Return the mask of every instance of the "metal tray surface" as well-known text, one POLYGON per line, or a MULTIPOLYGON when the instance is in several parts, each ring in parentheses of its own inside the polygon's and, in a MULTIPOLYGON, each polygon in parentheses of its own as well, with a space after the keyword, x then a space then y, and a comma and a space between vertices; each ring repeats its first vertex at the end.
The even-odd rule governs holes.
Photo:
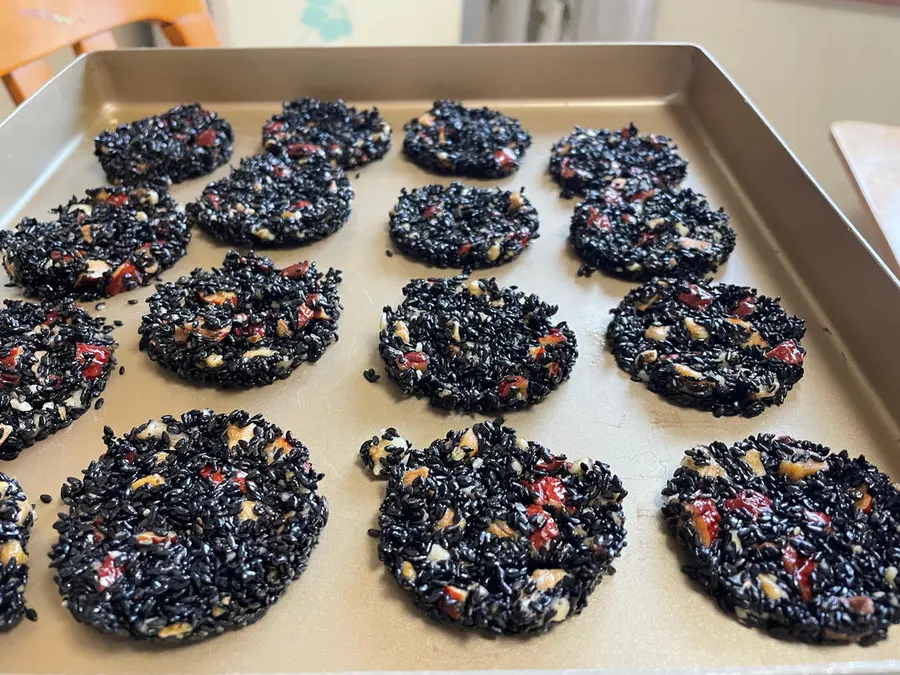
MULTIPOLYGON (((765 430, 785 433, 862 453, 898 478, 900 363, 888 350, 900 334, 900 286, 739 90, 702 49, 688 45, 575 45, 429 48, 122 51, 87 55, 77 61, 0 126, 0 223, 9 228, 23 215, 43 216, 49 208, 105 180, 92 152, 93 135, 109 125, 165 110, 176 103, 199 100, 231 121, 236 133, 234 159, 260 151, 260 127, 285 98, 312 95, 379 107, 394 128, 394 146, 387 158, 350 174, 356 193, 351 220, 339 233, 305 248, 270 252, 279 265, 306 258, 344 270, 340 339, 317 364, 301 366, 290 378, 260 389, 227 392, 190 385, 164 372, 137 350, 137 330, 150 287, 109 299, 101 315, 126 322, 115 331, 125 375, 114 374, 105 393, 106 405, 0 467, 20 478, 39 515, 31 544, 31 576, 26 598, 40 616, 0 638, 0 671, 18 673, 268 673, 333 671, 544 670, 642 670, 864 672, 900 671, 900 627, 875 646, 818 647, 784 642, 739 625, 681 573, 678 549, 662 523, 660 490, 688 447, 718 439, 731 442, 765 430), (418 446, 484 418, 438 412, 423 400, 404 398, 387 378, 370 385, 361 371, 381 367, 376 348, 381 306, 400 302, 402 285, 415 276, 451 275, 396 255, 388 257, 387 216, 401 188, 441 181, 402 159, 402 124, 440 97, 491 105, 519 118, 535 139, 517 175, 483 185, 524 186, 541 216, 541 236, 517 261, 487 273, 554 302, 578 335, 580 356, 571 379, 542 404, 506 417, 524 435, 570 456, 590 455, 609 463, 625 482, 628 541, 614 576, 601 583, 584 612, 538 638, 506 638, 456 630, 425 620, 377 561, 376 542, 365 534, 375 523, 385 485, 368 477, 356 460, 359 444, 385 426, 395 426, 418 446), (208 641, 169 648, 106 637, 76 623, 62 605, 46 562, 59 500, 48 506, 37 501, 100 454, 103 425, 122 433, 148 419, 198 407, 250 409, 292 431, 309 446, 333 514, 307 571, 258 624, 208 641), (718 419, 704 412, 676 408, 628 379, 604 347, 609 311, 633 285, 601 275, 577 278, 579 263, 566 242, 574 200, 563 200, 546 173, 550 144, 577 125, 618 127, 631 120, 641 129, 673 136, 691 165, 686 183, 729 212, 739 237, 736 251, 716 279, 756 286, 808 320, 806 375, 782 406, 753 419, 718 419)), ((164 279, 220 263, 227 248, 196 230, 187 255, 164 279)), ((183 204, 197 197, 207 181, 228 173, 225 166, 209 177, 177 185, 172 192, 183 204)))

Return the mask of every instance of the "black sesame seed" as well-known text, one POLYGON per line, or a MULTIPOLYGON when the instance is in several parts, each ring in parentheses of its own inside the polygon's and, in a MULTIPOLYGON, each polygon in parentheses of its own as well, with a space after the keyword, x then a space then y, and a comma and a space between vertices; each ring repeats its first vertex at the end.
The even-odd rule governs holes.
MULTIPOLYGON (((0 471, 0 543, 7 545, 12 542, 13 549, 21 547, 21 552, 27 557, 27 549, 34 518, 31 507, 18 481, 0 471)), ((37 614, 25 605, 23 592, 27 584, 29 569, 27 563, 20 563, 18 556, 12 555, 5 565, 0 565, 0 633, 13 629, 25 616, 33 621, 37 614)))
POLYGON ((568 378, 577 358, 576 337, 565 322, 552 323, 557 307, 548 304, 535 295, 527 295, 512 288, 500 288, 493 279, 474 279, 459 277, 413 280, 403 290, 405 299, 398 308, 385 307, 379 341, 379 352, 389 375, 406 393, 429 397, 431 404, 437 407, 480 412, 522 408, 542 400, 568 378))
POLYGON ((128 304, 131 305, 135 305, 139 303, 140 302, 136 299, 133 298, 128 300, 128 304))
POLYGON ((394 254, 393 253, 390 249, 386 249, 385 251, 385 255, 388 257, 393 257, 394 254))
POLYGON ((239 167, 233 169, 229 176, 207 185, 199 199, 187 205, 186 213, 191 223, 198 224, 216 238, 234 244, 243 244, 264 247, 307 244, 331 235, 343 226, 349 218, 354 191, 340 167, 334 167, 321 155, 313 154, 285 163, 271 153, 241 159, 239 167))
POLYGON ((125 373, 125 367, 123 364, 119 369, 119 374, 122 375, 125 373))
POLYGON ((804 320, 787 314, 776 299, 760 295, 753 288, 695 280, 655 279, 630 292, 613 312, 614 316, 607 329, 607 342, 620 367, 651 390, 679 405, 694 407, 720 415, 758 416, 767 406, 783 403, 789 391, 802 377, 805 351, 800 341, 805 332, 804 320))
POLYGON ((323 153, 333 165, 348 169, 359 167, 383 157, 391 146, 391 126, 381 117, 377 108, 359 111, 354 107, 346 105, 343 100, 327 101, 309 97, 303 97, 283 104, 283 111, 269 120, 263 128, 263 144, 266 150, 294 159, 314 153, 323 153))
POLYGON ((381 536, 382 533, 381 530, 374 528, 369 528, 367 531, 368 536, 376 538, 381 536))
POLYGON ((232 251, 226 254, 222 268, 208 270, 199 268, 176 282, 159 285, 157 292, 148 299, 149 311, 142 317, 140 346, 154 362, 186 379, 226 387, 248 387, 265 385, 287 377, 304 361, 315 362, 337 338, 337 326, 342 308, 337 290, 341 278, 339 270, 330 269, 324 274, 317 270, 315 263, 303 261, 279 271, 271 260, 252 253, 245 255, 232 251))
POLYGON ((625 545, 624 515, 621 502, 627 494, 619 479, 602 463, 586 459, 575 465, 536 443, 517 438, 515 431, 498 421, 476 424, 469 430, 452 431, 423 450, 415 450, 391 428, 364 443, 359 453, 370 470, 389 479, 380 517, 379 558, 402 588, 414 594, 416 605, 435 620, 507 634, 538 633, 580 612, 604 574, 612 573, 612 563, 625 545))
POLYGON ((404 153, 412 162, 423 168, 436 173, 485 178, 497 178, 507 176, 519 169, 523 155, 532 142, 530 133, 522 129, 519 121, 489 108, 468 108, 456 101, 435 101, 432 108, 405 125, 404 153))
POLYGON ((611 186, 621 190, 630 179, 642 180, 649 179, 658 186, 677 188, 686 175, 687 163, 677 152, 677 146, 667 137, 653 134, 640 136, 636 127, 631 124, 619 130, 582 128, 576 126, 574 132, 558 141, 552 147, 549 168, 551 174, 561 186, 563 196, 584 195, 591 190, 602 191, 611 186))
POLYGON ((690 189, 677 191, 652 187, 629 195, 611 188, 602 194, 594 193, 576 207, 571 221, 570 240, 577 254, 589 267, 601 269, 608 274, 628 280, 641 281, 657 276, 700 276, 713 271, 728 258, 735 245, 735 235, 723 210, 713 211, 704 197, 690 189))
POLYGON ((118 327, 122 327, 124 324, 125 323, 120 320, 114 320, 113 323, 114 326, 118 327))
POLYGON ((368 382, 373 383, 377 382, 381 377, 373 368, 371 368, 363 372, 363 376, 368 382))
POLYGON ((108 450, 85 470, 83 480, 63 487, 63 500, 69 508, 54 525, 60 537, 51 550, 51 563, 65 605, 76 619, 100 631, 137 638, 175 641, 210 637, 258 620, 305 568, 328 516, 327 501, 316 491, 321 477, 309 463, 308 450, 302 443, 259 416, 240 411, 218 415, 208 410, 193 410, 177 418, 168 416, 143 424, 120 438, 107 428, 103 438, 108 450))
POLYGON ((0 310, 0 381, 2 385, 0 423, 5 430, 0 438, 0 459, 12 460, 25 448, 72 423, 82 415, 105 387, 116 361, 114 354, 117 345, 108 332, 112 327, 104 324, 101 318, 92 317, 69 299, 58 302, 44 301, 40 304, 6 299, 4 309, 0 310))
POLYGON ((102 397, 97 399, 94 406, 95 410, 98 410, 102 408, 105 402, 104 397, 103 399, 102 397))
POLYGON ((49 504, 53 501, 53 497, 50 495, 45 493, 40 495, 40 500, 45 504, 49 504))
POLYGON ((741 623, 766 629, 776 636, 814 643, 873 643, 885 638, 890 624, 900 623, 900 600, 895 582, 900 564, 899 510, 900 492, 887 476, 861 456, 853 459, 846 450, 838 453, 818 444, 783 436, 759 435, 730 446, 720 442, 691 448, 662 493, 668 499, 663 511, 667 524, 691 557, 684 571, 705 586, 721 608, 736 615, 741 623))
POLYGON ((234 136, 231 124, 195 103, 190 105, 177 106, 162 114, 119 125, 115 130, 106 130, 95 138, 95 154, 110 180, 127 184, 136 184, 159 178, 177 183, 187 179, 206 175, 229 160, 232 153, 234 136))
POLYGON ((408 255, 440 267, 454 267, 465 269, 494 267, 512 261, 520 255, 530 241, 538 237, 538 219, 537 212, 522 191, 514 192, 473 187, 454 182, 450 186, 430 185, 407 192, 405 188, 390 215, 389 226, 390 236, 399 249, 408 255))
POLYGON ((59 299, 72 296, 85 300, 112 296, 150 283, 159 271, 171 266, 185 254, 190 235, 186 218, 162 184, 147 185, 128 188, 106 187, 88 190, 83 197, 73 196, 69 203, 55 208, 56 220, 42 223, 33 218, 25 218, 13 229, 0 232, 0 250, 3 254, 7 271, 27 295, 48 299, 59 299))

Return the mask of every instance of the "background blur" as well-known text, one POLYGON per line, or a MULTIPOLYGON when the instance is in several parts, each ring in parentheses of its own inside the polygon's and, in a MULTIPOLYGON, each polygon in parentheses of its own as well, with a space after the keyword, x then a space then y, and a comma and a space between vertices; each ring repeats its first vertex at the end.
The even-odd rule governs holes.
MULTIPOLYGON (((208 0, 224 45, 235 46, 454 44, 464 42, 585 41, 628 41, 637 40, 690 41, 705 46, 730 72, 779 131, 835 201, 854 222, 870 217, 860 203, 829 140, 829 124, 835 120, 851 119, 900 124, 900 91, 894 71, 900 60, 900 3, 889 0, 866 2, 855 0, 208 0)), ((166 43, 150 26, 132 25, 116 31, 121 46, 149 46, 166 43)), ((50 59, 56 69, 64 67, 73 57, 66 51, 50 59)), ((0 118, 13 109, 7 100, 0 98, 0 118)))

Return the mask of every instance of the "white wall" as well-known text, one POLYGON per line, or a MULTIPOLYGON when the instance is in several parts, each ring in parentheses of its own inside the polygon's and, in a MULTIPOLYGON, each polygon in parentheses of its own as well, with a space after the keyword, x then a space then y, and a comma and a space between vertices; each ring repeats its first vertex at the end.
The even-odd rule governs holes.
POLYGON ((866 230, 868 219, 830 141, 829 126, 832 121, 851 119, 900 124, 900 8, 845 0, 660 0, 654 39, 693 41, 706 47, 732 75, 778 130, 812 173, 853 222, 866 230))
POLYGON ((344 45, 432 45, 453 44, 460 41, 462 22, 462 0, 330 0, 321 4, 335 17, 347 16, 352 26, 352 34, 341 36, 333 40, 324 37, 318 30, 304 24, 301 17, 312 3, 304 0, 210 0, 210 5, 225 45, 235 47, 317 45, 325 44, 344 45))

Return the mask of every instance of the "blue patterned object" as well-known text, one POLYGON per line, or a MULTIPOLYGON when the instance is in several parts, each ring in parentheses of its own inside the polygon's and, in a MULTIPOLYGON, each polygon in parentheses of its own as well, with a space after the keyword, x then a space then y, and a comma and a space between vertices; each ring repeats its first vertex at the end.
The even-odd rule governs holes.
POLYGON ((306 6, 301 19, 303 24, 317 31, 325 42, 333 42, 344 36, 352 35, 352 24, 345 6, 333 0, 306 0, 306 6))

